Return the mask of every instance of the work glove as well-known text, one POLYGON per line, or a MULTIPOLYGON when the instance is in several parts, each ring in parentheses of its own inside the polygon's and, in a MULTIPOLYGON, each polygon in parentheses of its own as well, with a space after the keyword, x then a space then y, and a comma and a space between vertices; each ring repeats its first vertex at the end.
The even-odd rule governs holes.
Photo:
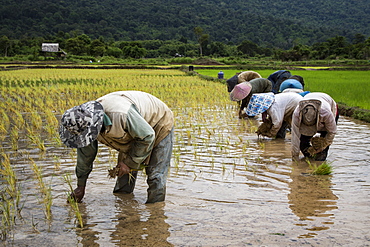
POLYGON ((311 156, 313 156, 319 152, 312 146, 308 148, 307 151, 310 155, 311 156))
POLYGON ((315 137, 311 138, 311 140, 312 147, 315 151, 315 153, 317 153, 321 152, 329 146, 329 144, 327 140, 325 138, 321 137, 315 137))
POLYGON ((263 136, 272 137, 271 133, 271 129, 273 125, 271 121, 272 120, 266 119, 266 121, 261 124, 258 128, 256 132, 258 136, 262 135, 263 136))

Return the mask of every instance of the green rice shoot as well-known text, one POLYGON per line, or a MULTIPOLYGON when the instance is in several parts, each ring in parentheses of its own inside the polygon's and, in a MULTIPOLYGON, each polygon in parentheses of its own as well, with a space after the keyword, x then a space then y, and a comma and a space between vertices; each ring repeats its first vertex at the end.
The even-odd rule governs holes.
POLYGON ((312 169, 311 175, 330 175, 332 173, 333 169, 332 164, 326 161, 321 164, 317 166, 316 164, 309 163, 310 169, 312 169))

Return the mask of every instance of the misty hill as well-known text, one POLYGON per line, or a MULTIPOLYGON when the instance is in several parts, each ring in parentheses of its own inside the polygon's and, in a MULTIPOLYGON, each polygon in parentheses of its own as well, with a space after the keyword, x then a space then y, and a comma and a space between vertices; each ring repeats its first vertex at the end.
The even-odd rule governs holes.
POLYGON ((175 1, 165 0, 73 0, 52 1, 42 0, 3 0, 0 9, 0 36, 5 35, 11 38, 19 39, 25 37, 43 37, 61 32, 68 33, 73 32, 84 33, 93 38, 101 37, 114 40, 167 40, 178 39, 195 41, 194 28, 198 26, 202 28, 205 34, 209 34, 211 40, 237 44, 246 39, 263 46, 272 46, 284 48, 289 48, 298 43, 310 45, 315 42, 321 42, 338 35, 343 36, 351 40, 357 32, 366 36, 370 36, 370 9, 368 0, 310 0, 306 1, 300 0, 293 1, 279 0, 179 0, 175 1))

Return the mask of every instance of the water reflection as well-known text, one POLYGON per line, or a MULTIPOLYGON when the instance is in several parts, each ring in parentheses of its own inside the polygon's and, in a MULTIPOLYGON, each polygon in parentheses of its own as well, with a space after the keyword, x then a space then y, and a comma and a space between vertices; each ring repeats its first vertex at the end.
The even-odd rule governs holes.
MULTIPOLYGON (((86 207, 86 205, 82 203, 83 204, 79 204, 79 210, 82 216, 83 216, 83 220, 84 228, 76 228, 76 235, 80 237, 80 241, 79 241, 82 245, 84 247, 96 247, 100 246, 98 242, 97 241, 99 240, 99 236, 101 233, 93 229, 98 224, 95 224, 87 223, 87 219, 88 213, 86 207)), ((76 222, 76 226, 80 223, 76 222)))
POLYGON ((289 202, 289 206, 292 211, 299 219, 297 226, 305 226, 309 232, 298 237, 301 238, 308 238, 316 235, 315 231, 325 230, 329 229, 329 225, 334 223, 334 213, 330 211, 338 208, 336 204, 337 196, 333 194, 332 188, 331 176, 317 175, 318 176, 310 175, 307 172, 308 164, 304 162, 300 162, 299 164, 293 164, 292 171, 290 176, 292 181, 289 183, 290 193, 288 196, 289 202), (321 221, 321 225, 317 225, 317 223, 311 227, 307 221, 321 221))
POLYGON ((132 195, 118 194, 115 207, 117 212, 114 221, 117 222, 115 231, 111 235, 112 242, 120 246, 174 246, 166 241, 170 234, 168 230, 170 226, 166 222, 167 217, 164 214, 164 207, 165 203, 161 202, 153 204, 144 204, 135 200, 132 195))
MULTIPOLYGON (((332 192, 332 176, 314 175, 309 175, 309 165, 304 161, 297 163, 291 161, 291 152, 290 135, 288 135, 286 140, 276 139, 275 141, 268 138, 258 140, 264 144, 264 149, 261 155, 266 163, 268 160, 275 163, 280 169, 281 174, 287 175, 287 178, 282 181, 287 181, 287 185, 289 189, 289 194, 287 195, 289 207, 294 214, 299 218, 294 224, 299 227, 304 227, 304 229, 308 231, 298 236, 298 238, 311 238, 317 234, 315 232, 329 229, 329 225, 334 224, 334 212, 328 212, 338 208, 337 203, 338 197, 332 192), (281 173, 283 170, 287 171, 290 168, 290 172, 281 173)), ((318 165, 321 163, 317 162, 314 164, 318 165)))

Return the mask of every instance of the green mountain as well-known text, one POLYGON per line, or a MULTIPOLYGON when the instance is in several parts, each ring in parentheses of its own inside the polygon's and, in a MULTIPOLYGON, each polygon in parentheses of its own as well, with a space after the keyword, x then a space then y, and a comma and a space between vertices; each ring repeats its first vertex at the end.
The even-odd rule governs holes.
POLYGON ((84 33, 93 38, 101 37, 113 40, 167 40, 178 39, 195 41, 194 27, 201 27, 205 34, 209 34, 211 40, 234 44, 238 44, 244 40, 249 40, 261 46, 286 48, 290 48, 295 44, 305 44, 310 45, 316 42, 321 42, 336 36, 345 36, 350 42, 357 32, 366 36, 370 36, 370 7, 369 0, 310 0, 306 1, 300 0, 293 1, 279 0, 179 0, 175 1, 165 0, 80 0, 76 1, 66 0, 49 1, 45 0, 3 0, 0 9, 0 36, 5 35, 10 38, 43 37, 60 33, 84 33))

